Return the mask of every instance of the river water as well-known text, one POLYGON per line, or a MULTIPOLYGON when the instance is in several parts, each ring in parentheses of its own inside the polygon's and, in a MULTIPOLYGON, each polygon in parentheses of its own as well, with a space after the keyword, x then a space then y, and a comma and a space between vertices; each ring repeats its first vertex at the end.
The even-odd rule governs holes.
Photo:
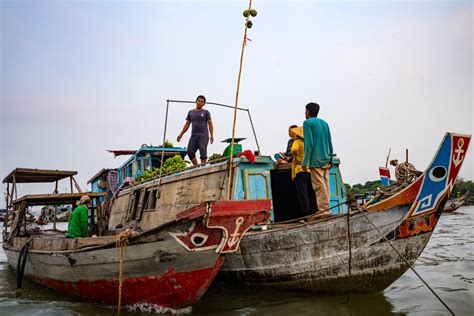
MULTIPOLYGON (((382 292, 374 294, 352 295, 346 304, 346 296, 322 296, 309 293, 278 290, 266 288, 240 286, 236 284, 220 281, 215 282, 203 298, 191 308, 179 311, 169 311, 165 313, 181 313, 191 315, 365 315, 448 315, 447 310, 420 281, 412 271, 408 270, 403 276, 382 292)), ((429 243, 415 265, 417 271, 457 315, 474 315, 474 206, 465 206, 451 214, 443 214, 429 243)), ((112 307, 77 300, 44 288, 25 279, 21 290, 15 290, 15 271, 9 267, 2 249, 0 253, 0 315, 110 315, 114 312, 112 307)), ((163 312, 155 309, 133 309, 129 308, 121 311, 120 315, 148 315, 163 312)))

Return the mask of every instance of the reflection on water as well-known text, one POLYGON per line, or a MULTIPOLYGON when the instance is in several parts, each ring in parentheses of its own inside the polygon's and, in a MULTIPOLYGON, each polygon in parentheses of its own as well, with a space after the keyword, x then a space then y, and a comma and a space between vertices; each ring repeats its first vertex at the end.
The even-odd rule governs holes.
MULTIPOLYGON (((321 296, 310 293, 279 290, 267 288, 249 287, 222 281, 215 282, 203 299, 186 312, 192 315, 307 315, 385 315, 392 314, 425 315, 446 315, 447 311, 411 271, 407 271, 403 276, 382 293, 368 294, 352 294, 349 303, 345 303, 347 296, 321 296)), ((422 276, 457 315, 472 315, 474 307, 474 236, 471 231, 474 223, 474 206, 462 208, 450 215, 443 215, 426 249, 416 263, 415 268, 422 276)), ((15 272, 7 265, 4 253, 0 249, 0 315, 110 315, 113 311, 113 307, 79 301, 57 293, 25 280, 21 290, 15 290, 15 272)), ((143 313, 122 310, 121 315, 138 315, 143 313)), ((156 309, 148 309, 148 314, 156 313, 156 309)))

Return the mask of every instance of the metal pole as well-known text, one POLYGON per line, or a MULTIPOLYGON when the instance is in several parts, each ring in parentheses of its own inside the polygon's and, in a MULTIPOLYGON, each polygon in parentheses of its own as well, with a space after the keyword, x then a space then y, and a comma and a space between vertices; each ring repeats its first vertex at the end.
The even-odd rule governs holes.
MULTIPOLYGON (((162 166, 163 166, 165 143, 166 139, 167 125, 168 118, 169 106, 170 100, 166 100, 167 104, 166 108, 165 121, 164 131, 163 135, 162 150, 160 165, 159 174, 159 179, 158 186, 162 185, 161 184, 162 166)), ((156 198, 158 198, 160 193, 159 187, 158 187, 156 195, 156 198)), ((155 180, 154 178, 153 185, 151 186, 154 186, 155 180)))
MULTIPOLYGON (((207 102, 206 100, 206 105, 214 105, 229 108, 233 109, 236 107, 228 105, 214 102, 207 102)), ((191 104, 195 104, 195 101, 177 100, 167 100, 167 102, 174 103, 180 103, 191 104)), ((238 110, 247 111, 249 110, 247 109, 237 107, 238 110)))
POLYGON ((261 155, 261 153, 259 145, 256 134, 253 123, 251 116, 250 111, 248 108, 247 111, 251 125, 253 133, 256 143, 259 155, 261 155))

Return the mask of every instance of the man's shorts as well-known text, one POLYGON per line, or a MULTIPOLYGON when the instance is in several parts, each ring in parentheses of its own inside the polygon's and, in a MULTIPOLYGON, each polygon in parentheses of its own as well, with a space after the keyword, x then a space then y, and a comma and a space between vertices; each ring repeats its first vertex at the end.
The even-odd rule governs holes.
POLYGON ((195 134, 197 135, 192 135, 190 139, 188 144, 187 153, 189 157, 192 161, 196 156, 196 152, 199 148, 200 155, 200 159, 202 160, 207 159, 207 148, 209 141, 209 135, 207 134, 195 134))

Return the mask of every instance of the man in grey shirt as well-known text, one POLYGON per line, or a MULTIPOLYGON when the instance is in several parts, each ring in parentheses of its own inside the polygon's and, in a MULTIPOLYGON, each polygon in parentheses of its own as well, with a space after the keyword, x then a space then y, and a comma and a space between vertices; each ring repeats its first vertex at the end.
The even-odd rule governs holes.
POLYGON ((189 157, 192 161, 193 165, 197 165, 196 152, 199 148, 201 164, 207 163, 207 148, 209 141, 209 133, 210 135, 210 143, 213 144, 213 127, 210 112, 204 109, 203 108, 206 102, 206 98, 202 95, 199 95, 196 99, 196 108, 188 112, 185 123, 181 132, 177 138, 178 143, 191 125, 192 125, 192 130, 190 139, 188 145, 187 152, 189 157))

